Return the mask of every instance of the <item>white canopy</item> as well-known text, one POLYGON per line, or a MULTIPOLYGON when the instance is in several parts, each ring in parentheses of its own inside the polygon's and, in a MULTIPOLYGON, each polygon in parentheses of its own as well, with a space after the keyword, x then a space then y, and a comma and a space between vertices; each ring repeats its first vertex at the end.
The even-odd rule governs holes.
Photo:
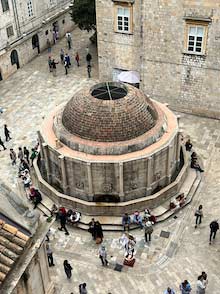
POLYGON ((141 83, 140 82, 140 76, 138 72, 134 71, 122 71, 118 76, 118 80, 122 82, 133 84, 141 83))

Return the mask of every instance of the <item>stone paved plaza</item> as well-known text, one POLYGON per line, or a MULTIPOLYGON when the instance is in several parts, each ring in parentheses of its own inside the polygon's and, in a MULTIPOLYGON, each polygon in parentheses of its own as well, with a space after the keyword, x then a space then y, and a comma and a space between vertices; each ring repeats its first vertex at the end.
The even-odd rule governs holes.
MULTIPOLYGON (((136 293, 159 294, 168 286, 172 287, 179 293, 178 287, 182 280, 188 279, 192 285, 192 293, 194 294, 197 276, 204 270, 208 273, 209 282, 206 294, 220 294, 220 277, 219 273, 220 261, 220 232, 217 233, 217 238, 214 244, 210 245, 208 241, 209 233, 209 223, 220 215, 219 197, 220 193, 220 134, 219 121, 181 114, 181 129, 190 135, 195 148, 203 160, 205 171, 201 184, 191 204, 178 213, 176 218, 172 218, 156 226, 153 235, 151 246, 144 245, 144 232, 136 229, 132 234, 137 238, 136 255, 136 261, 133 268, 123 267, 122 272, 114 271, 115 262, 122 264, 124 252, 119 243, 120 233, 104 233, 104 243, 108 251, 110 265, 106 268, 102 267, 97 254, 98 247, 91 238, 90 234, 75 228, 68 228, 71 236, 65 236, 63 232, 57 230, 57 224, 52 225, 51 246, 54 252, 54 261, 56 266, 50 269, 52 277, 59 293, 63 294, 78 293, 78 285, 83 282, 87 283, 88 293, 94 294, 98 293, 105 294, 109 293, 116 294, 136 293), (194 225, 195 219, 194 214, 196 207, 202 203, 204 207, 204 217, 202 225, 195 230, 194 225), (62 264, 64 259, 68 259, 74 269, 72 279, 68 281, 64 273, 62 264), (162 230, 170 232, 169 238, 159 237, 162 230)), ((0 105, 5 111, 0 116, 0 134, 3 138, 3 124, 7 123, 13 138, 6 146, 8 150, 0 152, 0 178, 16 190, 17 177, 17 167, 11 167, 9 156, 9 148, 13 146, 16 150, 20 146, 32 147, 36 142, 36 132, 46 114, 56 105, 69 100, 73 94, 87 84, 93 84, 98 77, 96 60, 94 48, 90 47, 93 57, 92 80, 87 79, 87 75, 85 61, 86 47, 89 43, 87 33, 77 30, 73 31, 74 48, 71 52, 71 57, 77 49, 82 59, 82 65, 78 69, 75 64, 66 77, 63 68, 59 63, 57 70, 57 77, 53 77, 48 71, 47 58, 47 52, 43 53, 8 79, 0 83, 0 105)), ((65 40, 61 40, 51 52, 58 60, 60 47, 66 48, 65 40)))

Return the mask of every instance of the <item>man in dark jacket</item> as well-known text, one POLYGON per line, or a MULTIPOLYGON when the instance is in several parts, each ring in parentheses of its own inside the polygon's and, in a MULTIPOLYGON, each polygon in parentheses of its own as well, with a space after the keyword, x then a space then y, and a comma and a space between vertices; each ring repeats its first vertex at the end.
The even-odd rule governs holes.
POLYGON ((210 240, 209 244, 211 244, 212 236, 214 240, 216 235, 217 230, 219 230, 219 225, 217 220, 215 220, 211 222, 210 225, 210 237, 209 242, 210 240))
POLYGON ((0 146, 2 146, 4 151, 5 150, 7 149, 4 145, 4 144, 0 136, 0 146))
POLYGON ((61 227, 57 229, 59 229, 61 231, 64 229, 66 235, 69 235, 69 233, 67 229, 66 230, 66 225, 67 217, 66 213, 60 211, 60 216, 59 214, 60 222, 61 227))
POLYGON ((10 137, 10 131, 8 129, 6 123, 4 126, 4 132, 6 141, 8 141, 13 138, 10 137))

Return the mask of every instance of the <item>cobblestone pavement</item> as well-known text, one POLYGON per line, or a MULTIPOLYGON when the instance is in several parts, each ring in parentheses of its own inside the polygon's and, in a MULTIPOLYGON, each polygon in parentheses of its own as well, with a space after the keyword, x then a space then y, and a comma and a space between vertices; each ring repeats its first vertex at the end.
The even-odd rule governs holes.
MULTIPOLYGON (((219 121, 181 114, 181 129, 190 135, 197 151, 202 157, 205 169, 202 182, 196 194, 192 203, 177 214, 177 218, 172 218, 155 227, 152 243, 149 247, 144 244, 143 231, 136 230, 132 233, 137 238, 136 255, 136 261, 133 268, 123 267, 122 272, 114 271, 115 262, 122 264, 123 260, 123 250, 118 241, 120 233, 105 233, 104 242, 108 251, 110 265, 106 268, 102 267, 97 254, 98 247, 93 241, 88 233, 74 228, 69 228, 71 236, 66 236, 61 232, 57 230, 57 223, 53 227, 54 233, 51 237, 51 245, 54 251, 55 267, 51 268, 52 277, 60 294, 78 293, 78 285, 83 282, 87 283, 88 293, 115 294, 136 293, 159 294, 170 284, 179 294, 178 287, 181 280, 188 279, 192 284, 194 294, 196 278, 203 269, 208 273, 209 283, 206 294, 220 294, 220 282, 219 274, 220 258, 220 237, 218 232, 216 242, 212 245, 208 245, 209 224, 214 218, 219 218, 220 168, 218 163, 220 159, 220 134, 219 121), (194 230, 194 212, 199 203, 204 204, 204 216, 203 223, 198 229, 194 230), (73 275, 70 281, 66 279, 62 264, 64 259, 68 259, 73 267, 73 275), (161 230, 171 232, 168 239, 160 237, 161 230)), ((88 34, 75 30, 73 34, 75 41, 75 47, 71 54, 76 50, 84 57, 82 65, 78 69, 75 64, 66 77, 63 69, 59 63, 57 70, 57 77, 53 77, 48 71, 47 62, 47 52, 42 54, 18 71, 7 80, 0 83, 0 106, 6 110, 0 116, 0 134, 3 138, 2 126, 5 122, 11 130, 13 139, 6 145, 8 149, 12 146, 17 150, 18 146, 24 146, 31 147, 36 141, 36 133, 44 117, 54 106, 71 98, 72 94, 87 84, 92 84, 97 77, 97 65, 94 57, 93 75, 94 79, 87 79, 85 60, 85 48, 88 43, 88 34)), ((9 150, 0 152, 0 177, 12 187, 16 188, 16 178, 17 168, 10 167, 9 150)), ((52 50, 53 56, 59 56, 60 47, 66 47, 65 40, 61 40, 52 50)), ((94 48, 90 48, 95 58, 94 48)))

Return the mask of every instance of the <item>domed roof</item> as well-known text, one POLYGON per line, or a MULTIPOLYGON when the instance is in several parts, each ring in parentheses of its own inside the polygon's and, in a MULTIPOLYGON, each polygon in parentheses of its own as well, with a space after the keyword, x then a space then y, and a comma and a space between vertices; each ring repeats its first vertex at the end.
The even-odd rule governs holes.
POLYGON ((96 85, 89 90, 79 91, 67 104, 64 109, 62 117, 62 122, 65 128, 72 134, 84 139, 102 142, 116 142, 128 140, 135 138, 145 133, 155 125, 157 117, 157 113, 151 101, 138 89, 132 86, 119 83, 112 82, 110 83, 103 83, 96 85))

